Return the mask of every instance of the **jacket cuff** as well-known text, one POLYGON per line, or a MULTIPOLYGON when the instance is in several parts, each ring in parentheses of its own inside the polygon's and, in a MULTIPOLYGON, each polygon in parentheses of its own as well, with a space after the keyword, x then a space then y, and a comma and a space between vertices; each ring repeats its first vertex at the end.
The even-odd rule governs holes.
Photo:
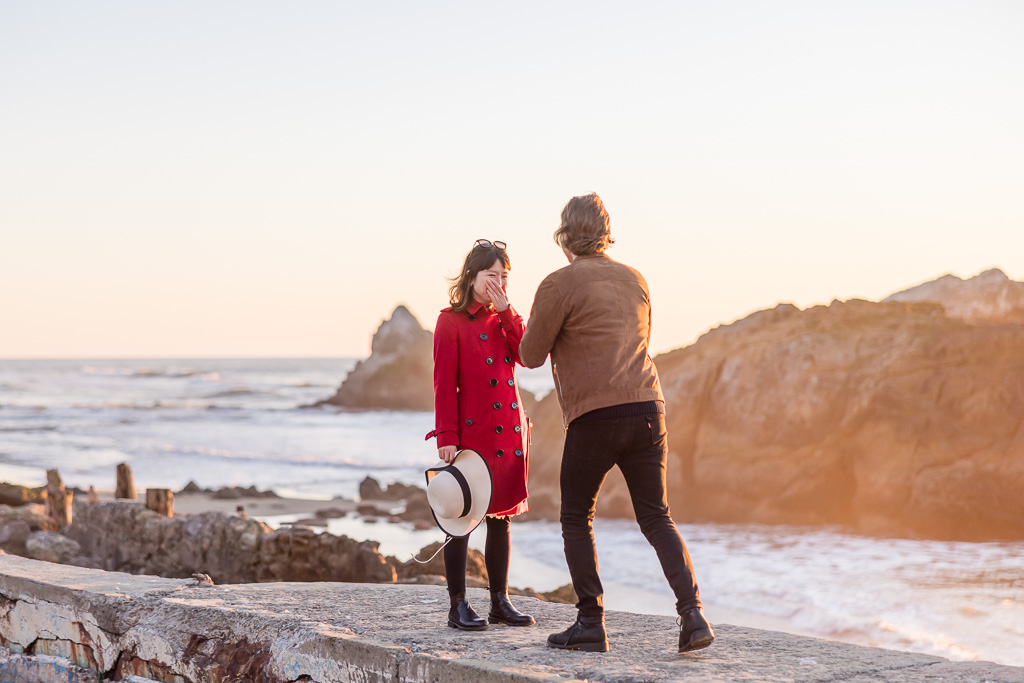
POLYGON ((453 431, 445 431, 436 433, 437 441, 437 447, 439 448, 447 446, 458 446, 458 434, 453 431))
POLYGON ((510 325, 519 315, 515 312, 511 306, 502 311, 498 311, 497 314, 499 321, 502 325, 510 325))

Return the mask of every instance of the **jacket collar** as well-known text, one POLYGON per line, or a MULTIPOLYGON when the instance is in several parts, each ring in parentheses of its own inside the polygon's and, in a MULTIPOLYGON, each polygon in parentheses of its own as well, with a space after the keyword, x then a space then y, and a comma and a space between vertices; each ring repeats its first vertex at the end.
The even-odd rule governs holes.
POLYGON ((482 309, 486 309, 485 305, 479 302, 474 299, 473 301, 465 310, 466 314, 475 315, 482 309))
POLYGON ((609 258, 605 253, 601 252, 594 252, 596 253, 575 256, 573 263, 574 262, 586 259, 609 258))

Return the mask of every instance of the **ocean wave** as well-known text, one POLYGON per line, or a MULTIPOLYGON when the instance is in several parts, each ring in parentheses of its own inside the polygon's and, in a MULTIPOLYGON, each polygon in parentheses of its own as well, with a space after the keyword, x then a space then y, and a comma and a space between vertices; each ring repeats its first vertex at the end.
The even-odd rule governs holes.
POLYGON ((271 395, 277 395, 277 392, 270 390, 258 390, 246 388, 234 388, 220 391, 205 395, 204 398, 214 398, 235 397, 248 396, 271 395))
POLYGON ((270 454, 263 454, 206 447, 197 447, 185 448, 169 445, 162 448, 165 452, 179 454, 185 456, 199 456, 222 460, 245 462, 258 462, 264 464, 277 464, 302 467, 327 467, 346 470, 385 471, 407 469, 410 465, 401 463, 383 465, 375 462, 352 458, 336 459, 329 459, 312 456, 285 456, 270 454))
POLYGON ((217 381, 220 377, 219 372, 210 372, 193 368, 140 368, 106 367, 84 366, 81 370, 83 374, 105 376, 139 378, 150 378, 159 377, 178 378, 197 377, 210 381, 217 381))

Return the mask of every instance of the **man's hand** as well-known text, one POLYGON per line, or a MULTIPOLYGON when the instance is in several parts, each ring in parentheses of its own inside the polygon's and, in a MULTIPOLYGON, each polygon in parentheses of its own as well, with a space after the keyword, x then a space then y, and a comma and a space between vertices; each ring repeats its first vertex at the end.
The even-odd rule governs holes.
POLYGON ((444 446, 439 448, 438 449, 438 457, 449 464, 454 460, 457 450, 457 446, 444 446))
POLYGON ((488 280, 485 284, 487 294, 496 311, 504 311, 509 307, 509 303, 503 287, 493 280, 488 280))

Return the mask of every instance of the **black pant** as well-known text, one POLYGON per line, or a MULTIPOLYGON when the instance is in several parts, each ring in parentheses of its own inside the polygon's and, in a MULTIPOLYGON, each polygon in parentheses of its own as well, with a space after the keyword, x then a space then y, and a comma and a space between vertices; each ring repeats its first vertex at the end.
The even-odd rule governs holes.
POLYGON ((670 514, 666 493, 667 434, 664 416, 656 412, 640 415, 576 421, 569 425, 564 448, 560 477, 561 499, 561 523, 566 559, 575 590, 579 598, 577 605, 581 618, 592 620, 603 617, 603 588, 598 575, 598 564, 592 525, 598 493, 610 469, 617 464, 624 476, 640 528, 656 552, 667 580, 675 595, 677 614, 701 604, 690 556, 670 514))
MULTIPOLYGON (((507 590, 510 548, 510 517, 485 517, 487 533, 485 544, 485 563, 488 575, 489 587, 492 592, 503 592, 507 590)), ((448 590, 452 594, 464 594, 466 590, 466 576, 468 556, 468 536, 453 538, 445 547, 443 553, 448 590)))

